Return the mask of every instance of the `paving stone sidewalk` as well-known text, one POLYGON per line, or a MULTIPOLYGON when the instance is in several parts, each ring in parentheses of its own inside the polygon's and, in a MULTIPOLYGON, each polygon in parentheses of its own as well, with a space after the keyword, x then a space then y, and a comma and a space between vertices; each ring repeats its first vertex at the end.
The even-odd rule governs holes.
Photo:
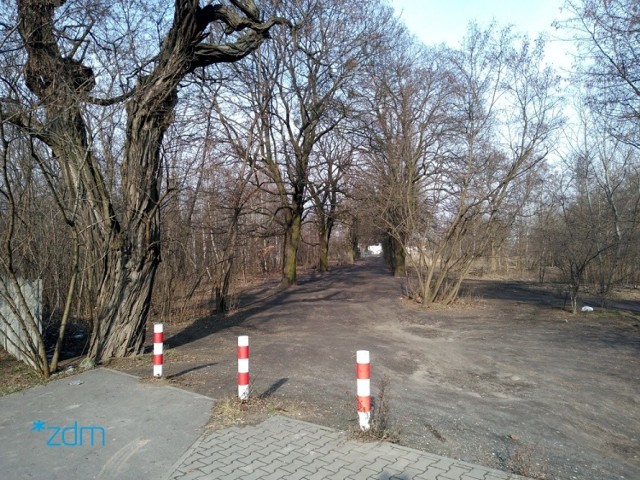
POLYGON ((265 480, 287 479, 292 480, 363 479, 389 480, 526 480, 522 477, 384 442, 368 443, 348 440, 343 432, 280 416, 273 416, 259 425, 238 427, 204 433, 177 463, 167 478, 171 480, 220 479, 265 480))

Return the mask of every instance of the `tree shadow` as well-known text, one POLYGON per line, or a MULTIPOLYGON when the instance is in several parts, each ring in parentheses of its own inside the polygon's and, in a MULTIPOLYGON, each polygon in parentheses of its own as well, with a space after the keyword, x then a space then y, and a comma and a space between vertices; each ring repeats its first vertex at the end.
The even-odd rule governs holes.
MULTIPOLYGON (((528 305, 543 309, 562 310, 569 311, 570 303, 567 284, 559 282, 547 282, 543 284, 529 281, 477 279, 468 279, 463 282, 463 292, 490 300, 513 302, 517 304, 528 305)), ((632 300, 620 299, 611 299, 604 296, 580 291, 579 296, 579 305, 587 305, 606 310, 617 310, 631 314, 640 314, 640 302, 632 300)))
POLYGON ((382 291, 385 283, 378 281, 378 276, 385 279, 389 278, 381 261, 374 261, 361 262, 354 265, 337 266, 327 273, 311 272, 300 276, 297 284, 287 288, 283 288, 271 282, 250 292, 238 295, 239 307, 235 312, 224 314, 214 314, 199 318, 165 340, 168 347, 177 348, 214 334, 240 326, 249 331, 257 328, 278 318, 282 315, 290 315, 289 310, 278 315, 266 315, 264 314, 282 306, 301 305, 304 310, 310 304, 331 301, 358 301, 367 302, 371 298, 377 298, 390 292, 382 291), (350 294, 349 288, 355 285, 361 289, 357 292, 350 294), (363 298, 351 298, 361 295, 363 298))
MULTIPOLYGON (((468 279, 463 282, 462 293, 467 294, 475 295, 480 298, 491 300, 514 302, 517 304, 529 305, 544 309, 555 309, 562 308, 564 298, 555 291, 549 291, 549 285, 540 285, 525 281, 519 281, 511 280, 507 281, 501 280, 468 279)), ((560 290, 558 287, 554 290, 560 290)))
POLYGON ((240 309, 232 314, 215 314, 200 318, 188 325, 180 331, 166 340, 167 345, 171 348, 176 348, 193 342, 200 339, 243 324, 252 318, 256 313, 263 312, 274 306, 279 304, 291 294, 286 290, 282 290, 271 296, 265 301, 255 301, 251 307, 240 309))

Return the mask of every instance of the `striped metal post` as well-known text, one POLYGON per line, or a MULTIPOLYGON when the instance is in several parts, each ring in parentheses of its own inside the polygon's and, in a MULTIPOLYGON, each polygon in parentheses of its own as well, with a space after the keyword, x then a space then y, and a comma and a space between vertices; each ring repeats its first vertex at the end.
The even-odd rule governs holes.
POLYGON ((163 373, 163 324, 154 324, 153 343, 154 343, 153 356, 153 377, 162 377, 163 373))
POLYGON ((361 430, 365 431, 370 429, 371 407, 370 380, 370 358, 369 351, 363 350, 357 351, 356 358, 357 363, 356 367, 357 385, 357 409, 359 420, 361 430))
POLYGON ((238 357, 238 396, 241 401, 246 401, 249 396, 249 340, 248 336, 239 336, 238 339, 237 353, 238 357))

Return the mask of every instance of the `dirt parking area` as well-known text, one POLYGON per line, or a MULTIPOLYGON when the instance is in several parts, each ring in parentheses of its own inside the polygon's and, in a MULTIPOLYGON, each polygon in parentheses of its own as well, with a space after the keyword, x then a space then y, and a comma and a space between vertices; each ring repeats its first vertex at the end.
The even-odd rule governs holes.
MULTIPOLYGON (((421 309, 402 298, 402 280, 390 276, 379 259, 371 258, 352 266, 337 267, 325 275, 303 275, 299 285, 283 292, 268 284, 242 297, 239 311, 226 316, 213 316, 182 324, 165 325, 165 374, 169 383, 219 399, 233 397, 236 387, 236 336, 250 336, 252 388, 254 393, 304 402, 308 411, 295 412, 300 418, 345 430, 355 425, 355 352, 361 348, 371 351, 372 389, 375 397, 378 383, 385 377, 390 381, 386 394, 401 444, 449 457, 547 479, 640 479, 640 303, 618 300, 615 311, 597 308, 593 313, 570 314, 562 309, 562 300, 536 284, 520 282, 471 281, 467 288, 474 293, 464 305, 448 309, 421 309)), ((151 374, 149 355, 136 360, 114 363, 113 367, 147 377, 151 374)))

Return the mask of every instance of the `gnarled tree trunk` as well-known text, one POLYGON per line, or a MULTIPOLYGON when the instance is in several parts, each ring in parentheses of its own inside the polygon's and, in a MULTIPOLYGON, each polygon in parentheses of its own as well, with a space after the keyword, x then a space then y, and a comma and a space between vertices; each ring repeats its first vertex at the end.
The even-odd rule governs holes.
POLYGON ((286 286, 295 285, 297 278, 297 256, 301 239, 302 229, 302 224, 303 206, 295 204, 287 220, 285 235, 283 262, 283 276, 281 282, 281 286, 286 286))
POLYGON ((66 0, 19 0, 19 29, 28 57, 25 69, 26 85, 40 99, 44 114, 44 122, 37 130, 37 136, 50 147, 59 163, 68 187, 84 199, 82 220, 87 241, 97 255, 103 258, 101 280, 97 295, 89 357, 96 362, 141 352, 156 270, 160 260, 159 183, 161 176, 160 150, 165 132, 172 120, 179 84, 193 69, 216 63, 237 61, 259 47, 274 24, 288 23, 276 18, 261 23, 259 11, 252 0, 232 2, 237 9, 210 4, 201 9, 197 0, 176 0, 173 23, 155 60, 155 66, 149 75, 140 77, 126 104, 127 119, 125 151, 122 170, 123 215, 117 220, 110 192, 106 189, 98 163, 87 140, 87 125, 82 114, 83 104, 90 100, 88 94, 96 84, 93 71, 82 63, 64 55, 58 45, 55 12, 66 0), (233 43, 223 44, 202 43, 208 36, 203 33, 211 22, 223 22, 227 34, 243 32, 233 43))

